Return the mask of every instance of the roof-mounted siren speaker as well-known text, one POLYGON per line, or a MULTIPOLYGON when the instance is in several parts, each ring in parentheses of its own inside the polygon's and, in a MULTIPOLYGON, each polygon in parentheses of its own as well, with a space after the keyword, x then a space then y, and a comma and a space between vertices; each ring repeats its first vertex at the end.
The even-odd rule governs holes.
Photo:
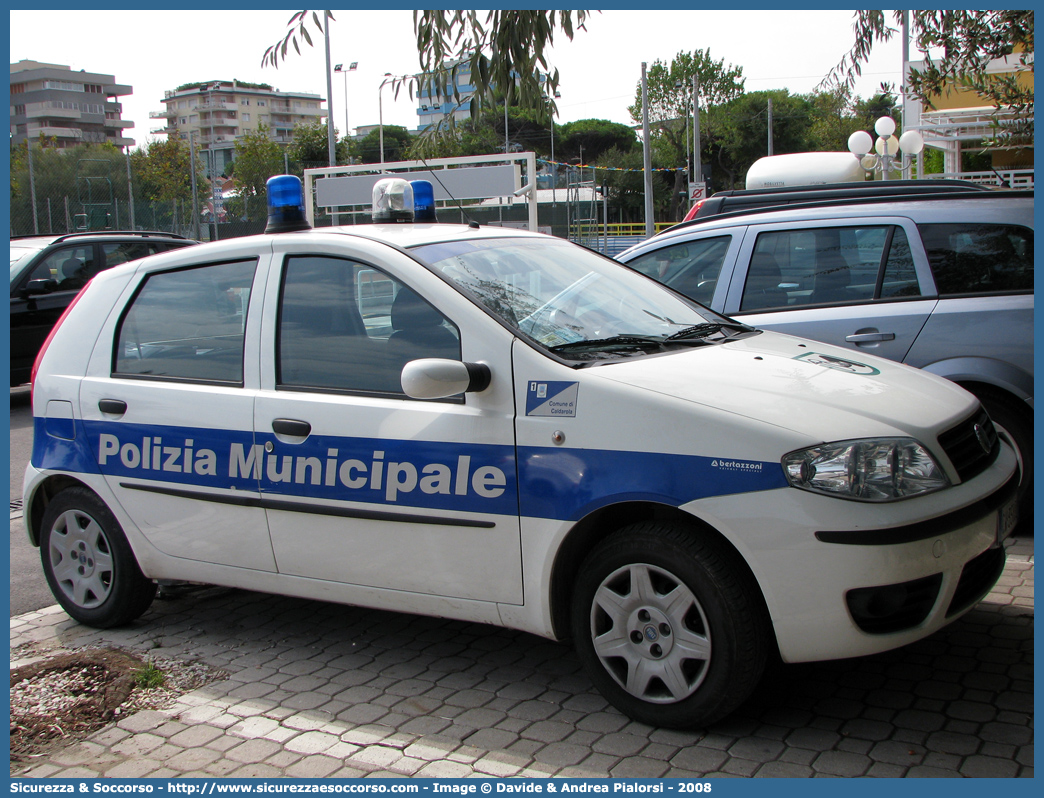
POLYGON ((410 222, 414 221, 414 199, 413 188, 408 180, 400 178, 384 178, 375 183, 372 192, 372 222, 377 223, 387 223, 410 222))
POLYGON ((268 220, 265 233, 279 233, 311 229, 305 213, 303 187, 301 179, 292 175, 277 175, 268 179, 266 186, 268 213, 268 220))

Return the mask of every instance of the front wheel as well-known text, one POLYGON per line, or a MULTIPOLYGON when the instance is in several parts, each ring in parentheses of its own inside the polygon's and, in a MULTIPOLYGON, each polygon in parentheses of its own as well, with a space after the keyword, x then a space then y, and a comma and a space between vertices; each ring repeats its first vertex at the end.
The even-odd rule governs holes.
POLYGON ((1010 397, 994 391, 981 390, 976 392, 978 397, 990 416, 996 427, 1005 432, 1013 443, 1020 471, 1020 480, 1018 489, 1019 515, 1023 522, 1020 527, 1031 532, 1033 527, 1032 521, 1034 505, 1033 484, 1034 475, 1033 430, 1033 418, 1025 405, 1010 397))
POLYGON ((648 522, 627 527, 610 536, 593 550, 582 565, 572 605, 573 638, 580 657, 594 684, 611 703, 633 719, 655 726, 682 728, 704 727, 735 710, 753 691, 762 677, 771 645, 771 631, 756 583, 736 554, 714 538, 696 535, 679 526, 648 522))
POLYGON ((106 628, 126 624, 147 611, 155 595, 158 586, 142 574, 119 523, 105 504, 93 493, 83 488, 71 488, 62 492, 48 505, 42 520, 40 543, 42 566, 50 589, 67 614, 80 623, 98 628, 106 628))

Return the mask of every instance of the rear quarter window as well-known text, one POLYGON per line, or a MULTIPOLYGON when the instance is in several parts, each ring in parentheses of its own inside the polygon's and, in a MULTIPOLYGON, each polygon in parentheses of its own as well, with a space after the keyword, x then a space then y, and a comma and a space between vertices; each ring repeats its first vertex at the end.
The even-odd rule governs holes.
POLYGON ((1018 225, 953 223, 949 224, 922 224, 918 226, 935 281, 938 294, 944 296, 1021 292, 1033 291, 1033 230, 1018 225))
POLYGON ((236 383, 241 384, 243 379, 244 334, 249 296, 257 260, 247 260, 151 274, 142 285, 124 315, 117 332, 113 371, 116 376, 236 383))

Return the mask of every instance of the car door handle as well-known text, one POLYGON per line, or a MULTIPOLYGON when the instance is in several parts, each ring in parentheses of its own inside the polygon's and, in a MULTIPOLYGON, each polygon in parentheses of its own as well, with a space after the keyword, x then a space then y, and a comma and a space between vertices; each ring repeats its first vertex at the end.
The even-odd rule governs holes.
POLYGON ((311 426, 308 422, 290 419, 280 419, 273 420, 272 424, 272 428, 275 433, 295 437, 307 437, 311 431, 311 426))
POLYGON ((127 409, 127 403, 121 400, 109 399, 101 399, 98 404, 99 410, 104 413, 111 414, 121 415, 125 413, 127 409))
POLYGON ((895 333, 883 333, 878 332, 874 333, 865 333, 849 335, 845 338, 846 342, 857 343, 888 341, 895 339, 895 333))

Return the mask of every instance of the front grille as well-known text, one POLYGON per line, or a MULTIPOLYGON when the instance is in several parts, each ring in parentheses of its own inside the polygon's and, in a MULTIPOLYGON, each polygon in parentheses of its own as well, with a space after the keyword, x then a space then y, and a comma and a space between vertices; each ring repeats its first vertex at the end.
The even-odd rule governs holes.
POLYGON ((987 550, 965 564, 952 600, 947 611, 947 617, 951 617, 967 608, 981 599, 996 583, 1003 571, 1006 557, 1004 549, 998 546, 987 550))
POLYGON ((982 472, 992 464, 998 455, 1000 449, 998 436, 993 424, 985 410, 980 407, 976 415, 940 435, 939 442, 945 453, 950 460, 962 482, 966 482, 982 472), (988 445, 988 451, 983 445, 988 445))

